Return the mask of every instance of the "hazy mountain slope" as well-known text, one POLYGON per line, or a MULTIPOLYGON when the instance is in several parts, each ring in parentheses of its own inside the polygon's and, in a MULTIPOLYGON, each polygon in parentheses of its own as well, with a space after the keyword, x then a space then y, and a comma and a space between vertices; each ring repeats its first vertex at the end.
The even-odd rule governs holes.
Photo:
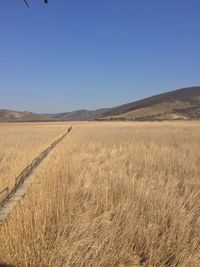
POLYGON ((67 112, 55 114, 44 114, 42 115, 29 112, 20 112, 8 110, 0 110, 0 121, 44 121, 48 120, 63 121, 100 120, 163 120, 186 119, 200 119, 200 87, 195 87, 185 88, 169 92, 156 95, 137 101, 129 103, 112 108, 92 110, 79 110, 71 112, 67 112))
POLYGON ((50 118, 60 120, 72 120, 70 121, 77 120, 92 120, 100 118, 104 115, 104 113, 109 111, 109 109, 98 109, 93 111, 87 110, 79 110, 71 112, 62 113, 54 114, 47 114, 50 118))
POLYGON ((147 120, 178 119, 187 119, 200 118, 200 87, 192 87, 188 88, 185 88, 174 91, 161 94, 150 97, 134 102, 122 105, 109 110, 109 111, 104 114, 104 119, 124 119, 131 120, 129 119, 136 120, 147 120))
POLYGON ((50 120, 50 118, 46 116, 30 112, 21 112, 9 110, 1 109, 0 112, 0 121, 43 121, 50 120))

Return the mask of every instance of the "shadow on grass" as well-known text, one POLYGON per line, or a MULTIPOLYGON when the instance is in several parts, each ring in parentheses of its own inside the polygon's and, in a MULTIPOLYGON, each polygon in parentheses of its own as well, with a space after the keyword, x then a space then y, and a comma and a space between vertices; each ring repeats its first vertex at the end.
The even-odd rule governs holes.
POLYGON ((0 262, 0 267, 16 267, 13 265, 7 264, 1 263, 0 262))

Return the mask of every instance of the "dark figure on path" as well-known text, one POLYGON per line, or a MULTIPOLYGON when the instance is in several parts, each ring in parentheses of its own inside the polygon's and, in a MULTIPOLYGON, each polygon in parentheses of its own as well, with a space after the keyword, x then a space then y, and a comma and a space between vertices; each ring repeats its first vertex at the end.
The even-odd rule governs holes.
POLYGON ((68 133, 72 130, 72 126, 71 125, 68 129, 68 133))

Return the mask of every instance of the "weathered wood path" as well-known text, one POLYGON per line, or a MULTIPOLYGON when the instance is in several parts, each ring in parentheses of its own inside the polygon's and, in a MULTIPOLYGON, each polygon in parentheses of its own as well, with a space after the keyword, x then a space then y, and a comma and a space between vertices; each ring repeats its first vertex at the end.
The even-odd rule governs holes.
MULTIPOLYGON (((69 134, 72 128, 70 127, 66 132, 47 147, 44 151, 40 153, 40 155, 33 160, 20 174, 16 179, 14 188, 12 189, 0 203, 0 224, 2 224, 6 219, 11 212, 14 207, 18 202, 18 201, 22 199, 33 180, 35 176, 33 172, 37 170, 36 169, 47 156, 53 149, 53 148, 65 138, 67 134, 69 134)), ((6 192, 7 189, 2 190, 6 192)))

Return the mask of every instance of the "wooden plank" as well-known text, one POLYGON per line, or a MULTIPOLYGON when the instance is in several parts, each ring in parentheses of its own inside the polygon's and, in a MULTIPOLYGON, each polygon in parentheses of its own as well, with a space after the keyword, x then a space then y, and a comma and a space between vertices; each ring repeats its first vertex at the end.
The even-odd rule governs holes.
POLYGON ((43 161, 55 147, 56 145, 62 141, 71 130, 68 129, 62 136, 57 139, 51 144, 42 152, 41 152, 39 156, 34 159, 31 164, 28 165, 20 174, 16 179, 16 183, 14 188, 11 191, 0 204, 0 224, 2 224, 6 219, 9 215, 14 207, 23 197, 26 193, 29 187, 32 183, 35 177, 35 172, 40 166, 40 165, 43 161))

